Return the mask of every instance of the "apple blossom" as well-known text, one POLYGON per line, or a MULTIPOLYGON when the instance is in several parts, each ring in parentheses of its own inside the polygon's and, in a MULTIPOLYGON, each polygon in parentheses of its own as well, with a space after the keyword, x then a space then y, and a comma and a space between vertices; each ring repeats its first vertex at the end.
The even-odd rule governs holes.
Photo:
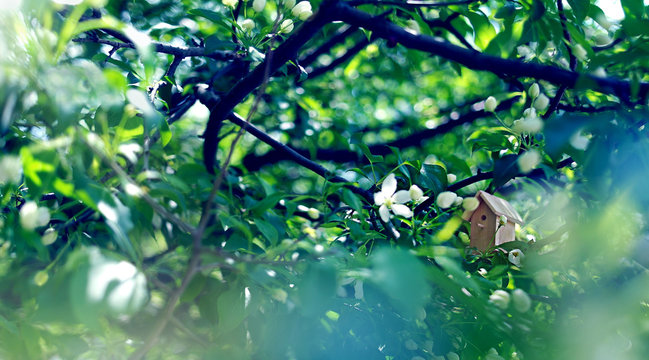
POLYGON ((508 292, 498 289, 500 290, 496 290, 489 296, 489 301, 498 307, 504 310, 505 308, 506 310, 509 305, 510 300, 510 296, 508 292))
POLYGON ((444 191, 439 194, 436 201, 437 204, 440 208, 445 209, 451 207, 454 203, 457 197, 457 195, 453 192, 448 191, 444 191))
POLYGON ((19 184, 22 174, 22 164, 20 158, 16 156, 7 155, 0 158, 0 185, 10 183, 19 184))
POLYGON ((284 6, 287 8, 291 8, 295 5, 296 1, 297 0, 285 0, 284 2, 284 6))
POLYGON ((33 230, 40 226, 44 226, 48 224, 50 219, 50 215, 48 209, 44 207, 40 207, 33 201, 27 201, 22 207, 20 211, 20 222, 22 227, 28 230, 33 230))
POLYGON ((488 112, 494 112, 498 104, 497 100, 493 96, 489 96, 486 100, 484 106, 484 110, 488 112))
POLYGON ((515 289, 512 293, 512 300, 514 307, 517 311, 522 313, 527 312, 530 308, 532 303, 530 298, 528 294, 524 290, 520 289, 515 289))
POLYGON ((522 260, 525 256, 523 252, 519 249, 514 249, 509 252, 508 259, 511 263, 517 266, 520 266, 522 260))
POLYGON ((447 181, 450 185, 450 183, 454 183, 457 179, 457 176, 454 174, 447 174, 447 181))
POLYGON ((528 90, 528 93, 533 99, 539 96, 540 92, 540 89, 538 83, 535 83, 531 85, 528 90))
POLYGON ((424 193, 423 192, 417 185, 412 185, 409 190, 409 194, 411 199, 414 201, 418 201, 422 198, 424 193))
POLYGON ((255 28, 255 24, 253 20, 251 19, 246 19, 242 21, 240 25, 243 30, 245 31, 249 31, 255 28))
POLYGON ((540 153, 535 149, 531 149, 520 156, 517 160, 519 168, 521 172, 526 174, 536 168, 541 161, 540 153))
POLYGON ((469 197, 471 198, 467 198, 463 199, 462 204, 463 208, 466 210, 470 211, 474 211, 479 205, 479 200, 474 197, 469 197))
POLYGON ((582 61, 585 61, 587 58, 588 54, 581 44, 578 44, 573 47, 573 55, 578 59, 582 61))
POLYGON ((289 33, 294 29, 294 25, 292 20, 290 19, 285 19, 280 25, 280 33, 284 33, 288 34, 289 33))
POLYGON ((266 0, 254 0, 252 4, 252 7, 254 11, 259 12, 263 11, 266 4, 266 0))
POLYGON ((237 6, 238 2, 238 0, 222 0, 223 5, 227 7, 234 8, 237 6))
POLYGON ((390 210, 396 214, 408 218, 412 217, 412 210, 403 204, 411 200, 410 192, 405 190, 396 191, 397 187, 397 181, 394 174, 389 174, 384 180, 382 184, 381 191, 374 194, 375 204, 379 206, 379 213, 383 222, 388 222, 390 218, 390 210))
POLYGON ((300 19, 301 20, 305 20, 309 18, 313 13, 312 11, 312 7, 309 1, 301 1, 294 6, 292 10, 292 15, 300 19))
POLYGON ((549 98, 544 94, 540 94, 535 100, 533 104, 534 108, 539 111, 543 111, 544 110, 548 107, 549 103, 549 98))

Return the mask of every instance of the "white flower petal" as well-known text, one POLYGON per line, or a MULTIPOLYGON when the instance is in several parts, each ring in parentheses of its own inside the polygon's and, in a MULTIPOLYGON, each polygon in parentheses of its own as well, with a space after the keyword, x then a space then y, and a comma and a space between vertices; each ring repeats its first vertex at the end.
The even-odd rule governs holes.
POLYGON ((417 201, 422 198, 424 193, 423 192, 417 185, 412 185, 409 190, 409 193, 410 197, 413 201, 417 201))
POLYGON ((390 212, 386 205, 381 205, 379 209, 379 213, 381 218, 383 221, 384 222, 388 222, 390 219, 390 212))
POLYGON ((436 202, 439 207, 445 209, 451 207, 455 201, 457 197, 457 195, 453 192, 448 191, 444 191, 438 195, 436 202))
POLYGON ((382 192, 378 192, 374 194, 374 200, 376 205, 380 206, 384 204, 386 199, 383 195, 383 193, 382 192))
POLYGON ((399 204, 393 204, 391 208, 394 213, 403 217, 408 218, 412 217, 412 212, 409 207, 399 204))
POLYGON ((399 204, 403 204, 410 201, 411 199, 410 192, 406 190, 400 190, 393 195, 392 198, 393 203, 399 204))
POLYGON ((382 184, 381 192, 382 192, 385 198, 390 198, 396 192, 397 186, 397 182, 396 178, 394 174, 389 174, 384 180, 382 184))

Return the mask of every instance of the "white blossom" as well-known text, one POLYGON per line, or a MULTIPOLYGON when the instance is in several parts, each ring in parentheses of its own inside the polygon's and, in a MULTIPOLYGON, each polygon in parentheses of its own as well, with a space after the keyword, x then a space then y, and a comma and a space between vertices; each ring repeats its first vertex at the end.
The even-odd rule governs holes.
POLYGON ((506 310, 509 305, 510 300, 510 296, 508 292, 498 289, 500 290, 496 290, 489 296, 489 301, 498 307, 504 310, 505 308, 506 310))
POLYGON ((238 0, 222 0, 223 5, 227 7, 234 8, 237 6, 238 2, 238 0))
POLYGON ((536 168, 541 161, 541 157, 539 153, 536 149, 531 149, 521 155, 517 160, 519 168, 521 172, 526 174, 536 168))
POLYGON ((307 211, 308 214, 311 219, 316 220, 320 217, 320 212, 318 209, 314 208, 309 208, 307 211))
POLYGON ((41 238, 41 241, 43 245, 47 246, 52 244, 56 241, 58 236, 58 232, 53 228, 52 229, 51 227, 46 230, 41 238))
POLYGON ((285 19, 280 25, 280 33, 284 33, 288 34, 289 33, 294 29, 294 25, 292 20, 290 19, 285 19))
POLYGON ((484 110, 488 112, 494 112, 498 104, 497 100, 493 96, 489 96, 486 100, 484 106, 484 110))
POLYGON ((453 206, 459 206, 463 204, 463 198, 459 196, 458 195, 453 203, 453 206))
POLYGON ((28 230, 33 230, 38 227, 48 225, 50 218, 49 210, 44 207, 40 207, 33 201, 27 201, 22 207, 20 211, 20 222, 22 227, 28 230))
POLYGON ((540 92, 540 89, 538 83, 535 83, 531 85, 528 90, 528 93, 533 99, 539 96, 540 92))
POLYGON ((249 31, 255 28, 255 22, 251 19, 246 19, 242 21, 240 25, 243 30, 245 31, 249 31))
POLYGON ((414 35, 417 35, 421 33, 421 29, 420 29, 419 25, 416 20, 411 19, 407 21, 406 24, 405 30, 414 35))
POLYGON ((533 51, 530 48, 530 47, 523 45, 517 47, 517 52, 520 56, 524 58, 525 61, 529 60, 535 55, 533 51))
POLYGON ((457 197, 457 195, 453 192, 448 191, 444 191, 438 195, 436 202, 439 207, 443 209, 445 209, 451 207, 454 203, 457 197))
POLYGON ((409 190, 410 199, 416 202, 420 200, 423 196, 424 193, 423 192, 417 185, 412 185, 409 190))
POLYGON ((394 174, 389 174, 384 180, 382 184, 381 191, 374 194, 375 204, 379 206, 379 213, 383 222, 388 222, 390 218, 390 210, 396 214, 409 219, 412 215, 412 210, 403 204, 411 200, 410 192, 405 190, 396 191, 397 187, 397 181, 394 174))
POLYGON ((462 205, 465 210, 470 211, 474 211, 479 205, 479 200, 474 197, 469 197, 471 198, 467 198, 463 199, 462 205))
POLYGON ((454 174, 447 174, 447 181, 449 184, 453 183, 457 180, 457 176, 454 174))
POLYGON ((450 352, 446 354, 446 356, 447 360, 460 360, 460 359, 459 355, 454 352, 450 352))
POLYGON ((517 311, 522 313, 527 312, 530 308, 532 303, 530 298, 528 294, 524 290, 520 289, 515 289, 512 293, 512 300, 514 307, 517 311))
POLYGON ((301 1, 294 6, 292 10, 292 15, 300 19, 301 20, 305 20, 309 18, 313 13, 312 11, 312 7, 309 1, 301 1))
POLYGON ((254 0, 252 4, 252 7, 254 11, 259 12, 263 11, 265 7, 266 3, 266 0, 254 0))
POLYGON ((535 100, 533 104, 534 108, 539 111, 543 111, 544 110, 548 107, 549 103, 549 98, 544 94, 540 94, 535 100))
POLYGON ((20 182, 22 174, 22 164, 20 158, 16 156, 6 155, 8 156, 3 156, 0 160, 0 185, 11 183, 17 184, 20 182))
POLYGON ((543 128, 543 121, 539 117, 536 116, 532 117, 525 117, 514 121, 513 126, 513 130, 520 133, 528 133, 532 134, 537 133, 543 128))
POLYGON ((508 259, 511 263, 517 266, 520 266, 522 260, 525 256, 523 252, 519 249, 514 249, 509 252, 508 259))
POLYGON ((499 225, 501 226, 505 226, 507 224, 507 220, 508 220, 506 216, 505 215, 501 215, 499 218, 499 225))

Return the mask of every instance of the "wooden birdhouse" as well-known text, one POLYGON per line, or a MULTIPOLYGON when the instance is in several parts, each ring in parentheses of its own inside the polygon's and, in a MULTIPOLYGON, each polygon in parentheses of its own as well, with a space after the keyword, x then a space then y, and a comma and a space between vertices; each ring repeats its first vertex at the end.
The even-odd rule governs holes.
POLYGON ((482 251, 501 244, 515 240, 515 224, 523 225, 523 222, 520 216, 510 203, 505 200, 480 190, 475 196, 479 202, 479 206, 473 211, 465 211, 462 217, 471 223, 470 246, 482 251), (505 225, 499 226, 499 221, 502 216, 507 217, 505 225))

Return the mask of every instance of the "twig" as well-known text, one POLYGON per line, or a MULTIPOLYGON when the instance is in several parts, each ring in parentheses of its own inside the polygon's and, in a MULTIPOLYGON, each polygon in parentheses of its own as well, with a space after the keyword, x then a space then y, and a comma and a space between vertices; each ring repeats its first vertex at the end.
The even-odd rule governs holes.
POLYGON ((308 73, 308 79, 312 79, 317 77, 325 73, 334 69, 348 60, 357 54, 370 44, 372 40, 369 40, 364 36, 357 44, 347 50, 345 54, 331 62, 329 65, 317 68, 308 73))
MULTIPOLYGON (((169 54, 177 56, 188 57, 206 57, 218 60, 231 60, 237 57, 236 53, 228 51, 214 51, 208 52, 204 47, 181 47, 169 45, 157 42, 152 43, 156 52, 169 54)), ((126 48, 135 49, 135 44, 130 43, 88 37, 86 38, 76 38, 71 41, 82 43, 96 43, 108 45, 117 48, 126 48)))
POLYGON ((406 1, 378 0, 353 0, 345 2, 348 6, 370 5, 374 5, 378 6, 387 5, 391 5, 405 7, 409 8, 420 7, 446 7, 456 5, 465 5, 473 3, 481 2, 481 0, 464 0, 452 1, 440 2, 420 1, 416 0, 406 1))

